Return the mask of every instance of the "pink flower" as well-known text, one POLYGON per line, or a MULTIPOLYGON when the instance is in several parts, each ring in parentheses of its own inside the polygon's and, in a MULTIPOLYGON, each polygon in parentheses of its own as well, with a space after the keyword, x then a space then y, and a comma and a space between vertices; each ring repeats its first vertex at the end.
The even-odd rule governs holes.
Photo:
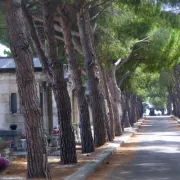
POLYGON ((52 132, 52 134, 59 134, 59 130, 58 129, 54 129, 52 132))
POLYGON ((8 143, 8 144, 12 144, 13 142, 13 140, 9 140, 8 143))
POLYGON ((9 164, 8 160, 7 160, 4 158, 0 157, 0 170, 4 170, 4 169, 8 168, 9 164))

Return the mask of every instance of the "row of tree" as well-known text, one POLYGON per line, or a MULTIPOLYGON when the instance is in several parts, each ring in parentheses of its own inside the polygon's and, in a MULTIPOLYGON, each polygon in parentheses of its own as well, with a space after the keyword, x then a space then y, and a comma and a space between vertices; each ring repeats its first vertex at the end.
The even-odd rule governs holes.
MULTIPOLYGON (((132 126, 143 114, 142 100, 146 100, 149 95, 143 92, 152 86, 153 82, 143 76, 149 72, 156 72, 171 68, 178 63, 179 57, 178 53, 173 49, 179 45, 176 39, 178 32, 178 20, 179 16, 170 12, 164 12, 162 9, 166 2, 143 1, 139 0, 135 1, 121 0, 123 1, 99 0, 94 1, 88 0, 66 0, 62 1, 52 0, 30 0, 26 1, 20 0, 2 0, 1 3, 4 8, 1 12, 1 25, 7 26, 3 19, 5 13, 6 15, 9 36, 6 35, 7 30, 5 26, 4 33, 1 37, 1 42, 8 46, 8 36, 10 40, 10 48, 16 64, 16 72, 18 88, 25 118, 25 126, 27 135, 28 149, 28 167, 27 177, 45 177, 50 178, 47 163, 47 157, 41 113, 39 106, 33 66, 33 55, 37 55, 42 65, 43 72, 51 83, 57 107, 59 128, 60 128, 60 156, 62 164, 77 163, 75 138, 71 121, 71 106, 63 71, 63 64, 66 60, 70 74, 69 79, 74 85, 78 103, 81 139, 82 147, 82 153, 89 153, 94 151, 96 147, 103 145, 105 142, 113 140, 115 136, 123 134, 124 127, 132 126), (89 109, 89 105, 93 115, 94 140, 91 131, 89 109), (85 94, 84 83, 84 75, 87 80, 88 93, 88 102, 85 94)), ((173 93, 177 92, 173 87, 173 93)))
POLYGON ((71 76, 71 80, 75 86, 75 90, 78 102, 80 118, 82 153, 89 153, 94 151, 94 147, 102 146, 108 140, 113 140, 115 135, 120 135, 123 133, 122 128, 126 121, 122 122, 122 115, 130 117, 129 123, 133 125, 142 113, 140 108, 141 104, 139 100, 133 96, 124 96, 125 100, 127 104, 123 114, 121 99, 121 92, 117 84, 115 75, 118 68, 124 64, 127 60, 118 60, 110 70, 106 70, 98 60, 95 49, 95 22, 91 22, 97 17, 95 13, 99 13, 99 6, 111 5, 107 2, 93 2, 80 1, 75 3, 51 1, 47 0, 26 2, 21 0, 5 0, 5 10, 10 42, 10 47, 16 66, 16 72, 18 88, 21 99, 22 108, 25 119, 25 124, 28 156, 27 161, 27 175, 29 178, 34 177, 45 177, 50 178, 47 166, 47 157, 42 120, 41 112, 39 108, 35 78, 33 67, 33 52, 38 56, 42 65, 43 71, 52 84, 52 88, 57 106, 59 129, 60 127, 60 155, 62 164, 77 163, 75 139, 71 121, 71 106, 63 71, 63 62, 58 55, 58 48, 62 48, 62 45, 58 45, 57 39, 61 39, 64 44, 64 51, 71 76), (81 74, 81 65, 78 59, 78 53, 83 55, 86 74, 88 81, 88 87, 90 103, 89 104, 91 108, 93 117, 94 137, 93 141, 90 123, 90 119, 87 100, 85 94, 81 74), (137 107, 127 112, 128 107, 137 107), (108 121, 108 112, 110 117, 108 121))
POLYGON ((126 84, 130 91, 134 92, 144 101, 148 101, 153 104, 155 109, 163 109, 167 108, 169 115, 173 114, 179 117, 179 69, 179 50, 180 46, 179 41, 180 34, 179 13, 180 5, 178 1, 174 0, 160 0, 155 2, 156 5, 153 7, 159 7, 159 10, 156 8, 157 12, 160 10, 161 12, 158 17, 161 19, 157 19, 157 14, 153 20, 157 22, 150 25, 155 25, 152 29, 148 34, 150 35, 150 40, 148 44, 148 48, 145 48, 141 53, 145 55, 144 61, 136 70, 133 76, 127 79, 126 84), (156 23, 159 23, 159 27, 156 23))

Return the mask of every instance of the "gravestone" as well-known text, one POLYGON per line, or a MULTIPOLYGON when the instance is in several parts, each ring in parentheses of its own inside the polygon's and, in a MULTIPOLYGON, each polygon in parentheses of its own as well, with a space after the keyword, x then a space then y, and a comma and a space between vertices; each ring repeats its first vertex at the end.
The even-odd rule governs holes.
POLYGON ((17 147, 20 142, 20 137, 23 135, 21 131, 17 130, 0 130, 0 137, 4 139, 6 141, 13 140, 14 148, 18 148, 17 147))

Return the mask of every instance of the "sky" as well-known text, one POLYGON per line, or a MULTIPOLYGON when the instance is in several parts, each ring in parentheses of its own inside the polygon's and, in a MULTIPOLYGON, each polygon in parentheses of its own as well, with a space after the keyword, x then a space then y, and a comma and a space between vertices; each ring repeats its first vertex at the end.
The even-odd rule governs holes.
POLYGON ((0 57, 5 57, 7 55, 4 55, 4 50, 9 50, 7 47, 1 44, 0 45, 0 57))
POLYGON ((163 5, 162 10, 165 11, 170 11, 175 13, 176 14, 180 13, 180 7, 178 6, 173 7, 169 5, 163 5))

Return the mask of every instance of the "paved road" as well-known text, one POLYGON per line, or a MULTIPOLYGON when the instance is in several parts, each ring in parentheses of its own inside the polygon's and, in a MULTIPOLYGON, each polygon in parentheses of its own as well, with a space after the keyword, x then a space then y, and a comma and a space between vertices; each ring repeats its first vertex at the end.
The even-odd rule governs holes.
POLYGON ((109 162, 105 164, 87 179, 89 180, 105 180, 103 179, 112 180, 180 180, 180 124, 173 120, 167 117, 152 117, 146 119, 144 123, 138 132, 122 147, 107 161, 109 162))

